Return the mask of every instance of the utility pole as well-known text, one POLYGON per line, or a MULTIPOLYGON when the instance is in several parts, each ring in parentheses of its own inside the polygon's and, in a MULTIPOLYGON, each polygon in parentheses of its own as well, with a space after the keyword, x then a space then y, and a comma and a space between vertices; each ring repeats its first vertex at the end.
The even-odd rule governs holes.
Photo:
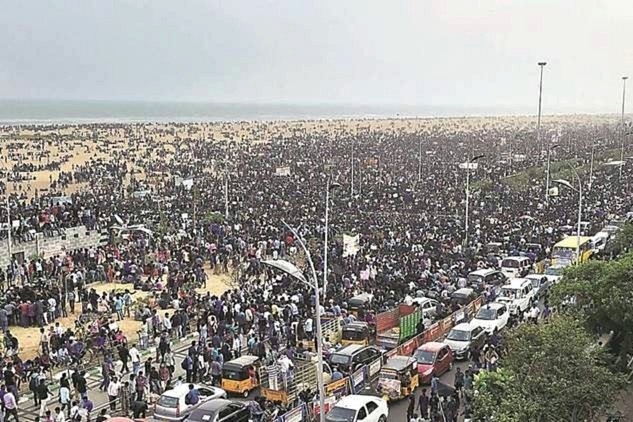
POLYGON ((541 123, 542 101, 542 94, 543 78, 543 74, 544 66, 548 63, 544 62, 538 62, 538 66, 540 67, 540 71, 539 94, 538 108, 537 129, 537 144, 539 148, 539 155, 542 150, 541 139, 541 123))
POLYGON ((621 125, 620 129, 621 137, 621 148, 620 161, 619 176, 621 179, 624 160, 624 147, 625 133, 624 122, 625 124, 624 117, 625 109, 626 87, 626 81, 628 78, 628 76, 623 76, 622 78, 623 84, 622 97, 621 120, 621 125))

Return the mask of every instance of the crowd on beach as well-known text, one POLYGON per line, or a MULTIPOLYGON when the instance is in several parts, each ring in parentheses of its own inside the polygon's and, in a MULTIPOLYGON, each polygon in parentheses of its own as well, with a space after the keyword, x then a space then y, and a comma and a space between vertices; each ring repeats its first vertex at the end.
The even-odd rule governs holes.
MULTIPOLYGON (((6 293, 0 314, 5 356, 12 358, 4 369, 4 387, 0 391, 9 415, 21 381, 33 392, 42 420, 87 417, 92 409, 82 364, 87 345, 97 345, 103 379, 100 387, 110 395, 112 411, 139 417, 146 410, 149 397, 177 384, 204 380, 219 385, 223 363, 245 352, 272 361, 315 352, 306 344, 315 337, 315 315, 331 314, 351 323, 346 301, 363 292, 374 297, 361 317, 370 324, 377 313, 397 306, 408 295, 431 291, 450 309, 448 295, 464 284, 469 271, 494 266, 485 245, 499 241, 507 251, 526 252, 526 244, 541 244, 536 260, 546 257, 554 243, 575 231, 577 195, 563 188, 545 204, 544 173, 533 168, 542 168, 550 144, 553 162, 568 162, 585 176, 591 155, 604 162, 620 144, 619 129, 613 124, 544 124, 544 142, 537 145, 533 128, 504 123, 467 127, 448 121, 438 130, 375 128, 361 122, 326 134, 293 127, 259 142, 215 141, 201 138, 197 125, 176 141, 169 155, 162 137, 182 127, 107 125, 86 125, 101 149, 109 147, 107 136, 116 133, 129 138, 128 150, 113 152, 111 161, 95 160, 60 173, 48 195, 13 194, 10 199, 13 241, 29 241, 35 232, 52 233, 82 224, 90 229, 113 228, 108 244, 93 248, 65 252, 63 256, 39 257, 20 262, 16 258, 0 275, 6 293), (297 242, 306 242, 319 279, 323 279, 325 241, 325 191, 330 186, 327 290, 319 310, 315 310, 315 293, 289 275, 262 264, 265 259, 287 259, 302 267, 308 261, 297 242), (9 332, 13 325, 42 327, 38 357, 22 362, 18 340, 9 332), (46 374, 52 366, 71 366, 74 374, 59 382, 60 409, 49 407, 46 374), (199 333, 183 362, 176 361, 170 343, 190 332, 199 333), (232 287, 221 296, 201 291, 215 274, 230 274, 232 287), (96 293, 91 283, 118 281, 129 283, 125 291, 96 293), (143 322, 137 337, 120 331, 117 321, 135 317, 143 322), (358 251, 348 256, 340 237, 344 234, 359 235, 358 251), (465 172, 470 171, 469 232, 465 234, 465 172), (133 307, 135 290, 152 292, 149 302, 133 307), (156 346, 156 356, 142 364, 139 350, 156 346), (55 320, 73 314, 78 318, 74 326, 63 327, 55 320), (64 190, 76 183, 87 183, 91 189, 67 194, 64 190), (460 165, 479 155, 476 168, 466 170, 460 165), (180 364, 186 375, 180 379, 172 374, 180 364), (67 203, 52 198, 67 197, 67 203)), ((632 210, 629 187, 633 172, 630 166, 603 166, 595 163, 591 190, 585 189, 583 220, 595 227, 632 210)), ((264 415, 267 405, 258 402, 254 413, 264 415)), ((0 221, 6 221, 6 210, 0 210, 0 221)), ((29 173, 28 165, 13 170, 29 173)))

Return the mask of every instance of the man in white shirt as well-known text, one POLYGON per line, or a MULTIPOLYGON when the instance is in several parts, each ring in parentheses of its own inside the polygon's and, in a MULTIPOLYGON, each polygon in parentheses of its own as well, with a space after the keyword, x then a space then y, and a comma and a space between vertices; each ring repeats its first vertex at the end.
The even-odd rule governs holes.
POLYGON ((140 360, 141 358, 140 353, 136 346, 136 344, 132 344, 134 345, 130 348, 128 353, 132 363, 133 369, 133 374, 138 375, 140 368, 140 360))
POLYGON ((118 377, 113 377, 110 382, 107 388, 107 393, 109 398, 110 410, 116 410, 116 400, 118 396, 121 385, 117 378, 118 377))

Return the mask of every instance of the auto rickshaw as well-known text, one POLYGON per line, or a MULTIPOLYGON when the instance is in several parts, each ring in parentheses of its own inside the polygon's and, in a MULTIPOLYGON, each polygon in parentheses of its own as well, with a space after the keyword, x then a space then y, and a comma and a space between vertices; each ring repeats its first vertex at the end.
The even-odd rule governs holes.
POLYGON ((238 394, 246 398, 250 392, 259 386, 259 377, 258 370, 261 365, 260 357, 249 355, 245 355, 224 363, 222 367, 222 383, 221 387, 228 393, 238 394))
POLYGON ((364 322, 354 322, 343 326, 342 332, 341 345, 346 346, 353 344, 361 345, 365 346, 369 345, 370 341, 371 332, 370 328, 368 324, 364 322))
POLYGON ((353 315, 358 318, 359 316, 359 309, 362 309, 364 311, 368 310, 374 295, 367 293, 362 293, 355 296, 348 300, 347 305, 348 303, 348 311, 353 315))
POLYGON ((388 359, 386 363, 380 370, 376 387, 376 391, 383 396, 384 400, 398 400, 410 396, 419 385, 419 376, 417 372, 417 363, 415 358, 411 356, 394 355, 388 359))

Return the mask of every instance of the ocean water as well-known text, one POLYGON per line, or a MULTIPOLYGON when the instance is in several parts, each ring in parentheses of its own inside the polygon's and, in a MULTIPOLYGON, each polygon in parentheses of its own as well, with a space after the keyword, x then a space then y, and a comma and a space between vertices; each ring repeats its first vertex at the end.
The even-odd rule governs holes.
POLYGON ((505 109, 462 107, 374 105, 308 104, 204 103, 167 102, 75 101, 10 100, 0 100, 0 124, 8 125, 15 124, 83 123, 100 122, 172 122, 257 121, 358 118, 475 116, 509 114, 534 114, 532 109, 505 109))

